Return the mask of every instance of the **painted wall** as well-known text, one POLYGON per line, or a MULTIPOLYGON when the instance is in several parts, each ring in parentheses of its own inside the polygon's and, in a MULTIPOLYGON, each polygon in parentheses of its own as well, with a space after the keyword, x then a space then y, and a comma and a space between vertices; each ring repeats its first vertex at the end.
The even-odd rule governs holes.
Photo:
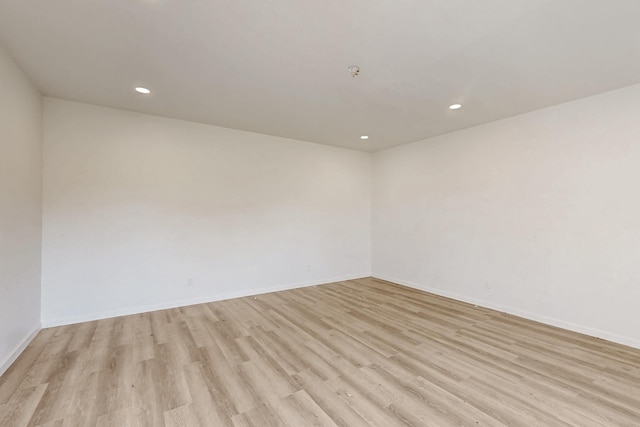
POLYGON ((371 186, 371 154, 171 119, 45 98, 43 253, 43 325, 53 325, 207 301, 370 275, 371 186))
POLYGON ((624 343, 640 347, 640 157, 640 85, 630 87, 462 131, 375 153, 373 163, 373 275, 382 278, 624 343))
POLYGON ((42 180, 41 168, 42 150, 42 96, 5 50, 0 45, 0 374, 4 372, 40 328, 40 264, 41 242, 41 202, 42 180))

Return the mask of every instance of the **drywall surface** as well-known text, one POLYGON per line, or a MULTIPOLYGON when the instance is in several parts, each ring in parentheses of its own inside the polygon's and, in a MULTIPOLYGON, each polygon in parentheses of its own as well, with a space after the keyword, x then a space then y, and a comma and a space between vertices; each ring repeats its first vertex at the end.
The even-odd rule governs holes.
POLYGON ((43 253, 43 325, 54 325, 196 303, 370 275, 371 185, 371 155, 367 153, 89 105, 45 98, 43 253))
POLYGON ((0 374, 6 370, 40 328, 40 282, 42 161, 42 96, 6 51, 0 45, 0 374))
POLYGON ((638 85, 454 133, 374 153, 373 162, 373 275, 382 278, 627 344, 640 347, 640 121, 640 89, 638 85))

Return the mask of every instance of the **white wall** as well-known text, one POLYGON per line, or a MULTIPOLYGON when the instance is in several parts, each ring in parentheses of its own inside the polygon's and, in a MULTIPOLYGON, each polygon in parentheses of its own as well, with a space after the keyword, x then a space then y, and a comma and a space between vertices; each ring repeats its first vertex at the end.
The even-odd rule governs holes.
POLYGON ((373 239, 373 275, 571 329, 640 347, 640 89, 639 85, 380 152, 374 154, 373 239))
POLYGON ((42 98, 37 90, 4 49, 0 45, 0 375, 4 372, 40 328, 40 263, 41 241, 41 202, 42 180, 41 169, 42 147, 42 98))
POLYGON ((370 241, 371 171, 370 154, 212 126, 45 98, 43 253, 43 325, 54 325, 154 309, 370 275, 370 241))

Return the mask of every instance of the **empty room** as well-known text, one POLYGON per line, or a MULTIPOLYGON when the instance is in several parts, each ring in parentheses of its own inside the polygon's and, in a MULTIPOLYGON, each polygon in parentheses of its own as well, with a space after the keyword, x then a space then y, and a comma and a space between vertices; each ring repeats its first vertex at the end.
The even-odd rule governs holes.
POLYGON ((264 427, 275 426, 640 426, 640 2, 636 0, 415 0, 241 1, 219 0, 0 0, 0 427, 165 426, 264 427))

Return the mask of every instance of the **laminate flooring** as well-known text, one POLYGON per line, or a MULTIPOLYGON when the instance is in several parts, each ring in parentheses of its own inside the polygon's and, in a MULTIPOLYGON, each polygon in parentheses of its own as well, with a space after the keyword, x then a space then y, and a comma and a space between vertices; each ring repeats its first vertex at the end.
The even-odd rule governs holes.
POLYGON ((0 380, 0 426, 220 426, 224 427, 311 426, 525 426, 640 426, 640 350, 586 336, 375 279, 367 278, 59 327, 43 329, 0 380))

